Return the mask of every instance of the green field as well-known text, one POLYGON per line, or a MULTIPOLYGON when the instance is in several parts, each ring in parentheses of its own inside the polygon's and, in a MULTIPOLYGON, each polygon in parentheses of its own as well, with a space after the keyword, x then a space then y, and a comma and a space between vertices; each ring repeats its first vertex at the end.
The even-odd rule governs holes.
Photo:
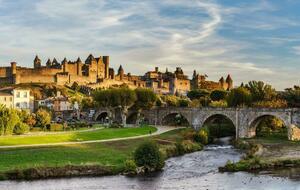
MULTIPOLYGON (((84 144, 69 145, 65 146, 46 147, 22 148, 4 149, 0 150, 0 171, 3 172, 15 169, 21 169, 38 167, 53 166, 78 165, 96 165, 109 166, 115 171, 120 171, 124 166, 124 162, 133 152, 138 145, 147 139, 151 138, 162 145, 166 145, 183 139, 181 132, 188 129, 178 129, 160 135, 146 138, 127 140, 108 142, 84 144)), ((120 131, 124 132, 129 129, 118 130, 117 128, 112 130, 108 130, 112 136, 113 131, 120 131)), ((148 128, 141 129, 143 132, 147 132, 148 128)), ((127 132, 127 135, 137 133, 131 132, 127 132)), ((155 128, 149 128, 153 130, 155 128)))
POLYGON ((144 127, 134 128, 120 128, 116 129, 110 128, 100 129, 92 131, 84 131, 72 132, 57 134, 38 135, 18 136, 4 136, 0 137, 0 146, 15 145, 19 145, 42 144, 54 143, 67 142, 77 142, 95 140, 101 140, 117 138, 137 136, 138 135, 144 135, 149 133, 149 131, 154 132, 157 130, 155 127, 145 126, 144 127))

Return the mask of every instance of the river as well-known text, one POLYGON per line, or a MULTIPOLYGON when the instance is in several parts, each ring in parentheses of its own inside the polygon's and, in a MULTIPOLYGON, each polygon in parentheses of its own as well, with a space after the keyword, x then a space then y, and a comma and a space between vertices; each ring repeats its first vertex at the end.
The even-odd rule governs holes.
POLYGON ((218 167, 224 165, 227 160, 236 161, 240 159, 241 154, 228 145, 211 145, 206 147, 204 151, 194 153, 170 159, 166 161, 166 165, 163 172, 156 173, 145 177, 127 177, 123 176, 93 177, 43 180, 33 181, 4 181, 0 182, 0 189, 3 190, 96 190, 100 189, 111 190, 152 190, 156 189, 169 190, 177 190, 181 189, 190 190, 234 190, 232 189, 244 190, 300 190, 300 169, 294 169, 266 172, 258 174, 253 174, 244 172, 232 173, 218 173, 218 167))

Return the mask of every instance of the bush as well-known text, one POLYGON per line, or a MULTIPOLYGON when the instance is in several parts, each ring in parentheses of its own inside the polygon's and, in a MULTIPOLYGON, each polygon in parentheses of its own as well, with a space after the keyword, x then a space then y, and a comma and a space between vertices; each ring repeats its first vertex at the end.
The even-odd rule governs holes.
POLYGON ((19 123, 15 126, 14 130, 14 134, 21 135, 26 133, 29 132, 30 128, 27 124, 23 123, 19 123))
POLYGON ((136 161, 129 159, 131 160, 126 160, 125 163, 125 173, 130 174, 136 174, 137 170, 137 166, 135 162, 136 161))
POLYGON ((233 89, 232 89, 229 94, 227 98, 227 100, 228 106, 233 107, 241 107, 250 105, 251 101, 252 101, 252 97, 250 92, 247 88, 241 87, 233 89))
POLYGON ((165 163, 164 160, 162 153, 159 150, 159 148, 157 144, 151 141, 148 141, 143 143, 135 150, 134 155, 134 159, 137 166, 146 168, 145 169, 145 171, 153 171, 162 169, 165 163))
POLYGON ((221 101, 214 101, 210 102, 209 106, 212 107, 220 108, 224 108, 228 107, 227 102, 223 100, 219 100, 221 101))
POLYGON ((181 142, 177 142, 175 145, 176 149, 176 155, 184 155, 185 151, 185 149, 182 143, 181 142))
POLYGON ((194 138, 195 141, 204 145, 208 144, 209 142, 209 133, 207 129, 203 128, 201 129, 200 130, 198 133, 197 132, 194 138))
POLYGON ((51 115, 47 110, 43 109, 39 109, 36 113, 36 125, 34 126, 44 128, 46 127, 46 125, 50 124, 51 120, 51 115))
POLYGON ((179 107, 188 107, 189 105, 189 100, 185 99, 179 99, 178 102, 179 107))
POLYGON ((215 90, 211 92, 210 97, 213 101, 218 101, 226 99, 226 98, 228 94, 228 92, 223 90, 215 90))
POLYGON ((181 145, 183 148, 184 153, 189 153, 201 150, 203 149, 203 145, 202 147, 200 144, 192 142, 191 140, 185 140, 183 141, 182 141, 181 145))
POLYGON ((51 124, 50 127, 50 131, 63 131, 63 126, 64 125, 60 124, 54 123, 56 124, 51 124))
POLYGON ((43 130, 42 128, 38 127, 32 127, 30 130, 33 132, 39 132, 43 130))

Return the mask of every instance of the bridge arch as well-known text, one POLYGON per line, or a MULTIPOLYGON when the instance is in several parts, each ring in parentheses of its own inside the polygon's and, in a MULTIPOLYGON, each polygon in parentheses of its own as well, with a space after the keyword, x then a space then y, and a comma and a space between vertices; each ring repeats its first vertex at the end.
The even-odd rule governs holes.
POLYGON ((149 124, 149 120, 142 111, 141 113, 140 113, 136 111, 134 112, 130 112, 127 117, 126 119, 126 123, 129 124, 134 124, 132 125, 139 124, 149 124), (139 118, 139 123, 137 122, 138 120, 139 118))
POLYGON ((163 114, 161 117, 160 122, 161 125, 176 125, 189 126, 191 125, 191 121, 190 121, 188 116, 185 114, 181 112, 177 111, 171 111, 171 112, 163 114))
POLYGON ((248 124, 248 136, 249 138, 257 136, 256 135, 256 130, 259 124, 265 119, 269 117, 277 118, 278 119, 282 121, 284 125, 287 129, 288 131, 291 126, 291 123, 289 118, 285 117, 286 116, 281 114, 267 113, 263 113, 261 114, 260 114, 251 119, 248 124))
POLYGON ((98 110, 94 115, 94 121, 105 121, 102 119, 108 118, 106 117, 110 117, 112 116, 112 112, 108 109, 100 109, 102 110, 98 110))

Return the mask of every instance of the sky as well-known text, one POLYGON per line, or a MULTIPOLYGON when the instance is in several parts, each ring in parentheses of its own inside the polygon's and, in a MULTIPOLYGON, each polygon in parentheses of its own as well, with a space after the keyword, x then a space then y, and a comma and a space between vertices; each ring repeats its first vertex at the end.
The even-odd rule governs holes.
POLYGON ((294 0, 12 0, 0 0, 0 66, 9 66, 11 61, 16 61, 18 65, 32 67, 35 55, 39 55, 44 65, 48 58, 55 58, 60 62, 65 57, 71 60, 76 60, 79 56, 83 61, 91 53, 95 56, 110 55, 111 67, 117 69, 121 63, 126 72, 141 75, 157 66, 164 72, 168 67, 169 72, 180 66, 190 78, 194 69, 201 74, 207 74, 209 80, 218 80, 222 76, 231 74, 235 85, 252 80, 261 80, 271 84, 279 90, 300 84, 300 0, 294 0))

